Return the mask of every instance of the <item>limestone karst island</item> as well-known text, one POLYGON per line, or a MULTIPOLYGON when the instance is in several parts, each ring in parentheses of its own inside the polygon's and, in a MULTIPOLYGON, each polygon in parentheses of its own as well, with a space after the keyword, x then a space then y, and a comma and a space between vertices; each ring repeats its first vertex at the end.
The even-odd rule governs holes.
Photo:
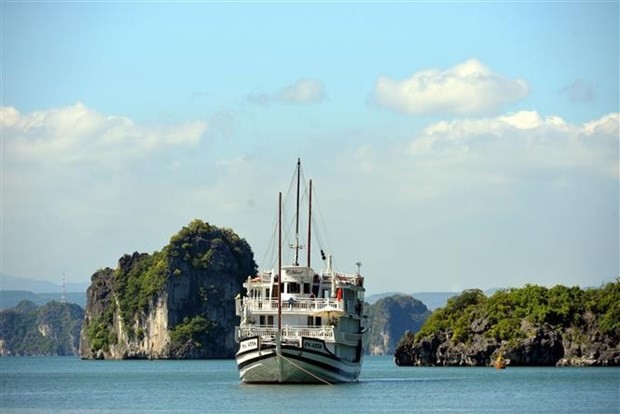
MULTIPOLYGON (((78 355, 84 359, 135 359, 233 358, 236 351, 234 331, 239 322, 235 312, 235 298, 242 290, 243 282, 257 271, 251 247, 231 229, 217 227, 196 219, 171 237, 169 244, 154 253, 134 253, 121 256, 115 269, 102 268, 92 275, 84 310, 76 304, 53 301, 39 305, 28 299, 0 311, 0 355, 78 355)), ((596 288, 527 286, 500 290, 489 295, 474 288, 453 296, 431 312, 424 303, 408 295, 383 295, 378 299, 368 296, 365 308, 369 333, 365 353, 372 355, 393 354, 398 366, 490 366, 500 354, 512 365, 547 366, 553 365, 620 366, 620 278, 596 288)))

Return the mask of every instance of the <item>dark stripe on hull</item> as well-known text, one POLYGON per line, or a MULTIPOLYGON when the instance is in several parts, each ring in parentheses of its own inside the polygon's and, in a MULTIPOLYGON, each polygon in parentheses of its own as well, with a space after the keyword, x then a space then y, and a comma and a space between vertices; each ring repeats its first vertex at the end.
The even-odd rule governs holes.
POLYGON ((262 346, 260 350, 245 351, 237 354, 236 358, 241 380, 250 383, 260 383, 289 382, 293 383, 350 382, 357 381, 361 370, 361 361, 352 363, 344 361, 333 354, 289 345, 282 345, 281 352, 282 358, 277 357, 274 345, 262 346))

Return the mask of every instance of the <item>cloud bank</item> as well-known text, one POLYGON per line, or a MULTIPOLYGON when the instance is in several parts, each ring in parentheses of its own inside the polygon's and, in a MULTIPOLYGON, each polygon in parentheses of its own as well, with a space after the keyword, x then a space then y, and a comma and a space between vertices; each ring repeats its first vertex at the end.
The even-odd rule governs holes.
POLYGON ((620 114, 613 113, 582 125, 571 125, 558 116, 543 117, 535 111, 521 111, 492 118, 443 121, 429 125, 419 136, 412 140, 409 148, 412 155, 418 157, 434 157, 484 160, 487 165, 518 165, 522 168, 551 168, 555 167, 576 168, 588 168, 609 176, 619 177, 618 144, 620 114))
POLYGON ((15 107, 0 107, 0 123, 6 148, 8 162, 39 162, 47 160, 58 162, 108 162, 112 160, 137 158, 161 149, 179 146, 192 146, 197 144, 207 129, 206 123, 198 121, 174 125, 139 125, 127 117, 101 114, 79 102, 74 105, 22 114, 15 107))
MULTIPOLYGON (((371 204, 377 199, 391 200, 387 210, 398 204, 417 206, 427 202, 440 203, 476 194, 490 206, 503 197, 514 197, 545 185, 555 188, 575 186, 574 179, 583 180, 591 188, 602 185, 616 186, 620 175, 619 151, 620 113, 612 113, 582 124, 572 124, 557 116, 544 116, 535 111, 522 111, 494 117, 458 119, 433 123, 415 134, 408 141, 387 146, 369 143, 363 143, 342 160, 354 175, 361 176, 365 185, 383 193, 380 197, 375 193, 365 202, 371 204)), ((356 191, 363 195, 367 190, 361 188, 356 191)), ((462 203, 454 212, 465 207, 462 203)))
POLYGON ((380 76, 375 85, 373 99, 378 105, 400 112, 409 114, 480 115, 497 113, 505 106, 526 96, 529 92, 530 88, 527 82, 521 79, 508 79, 499 74, 493 72, 486 66, 474 58, 445 70, 432 69, 420 71, 401 81, 395 80, 385 76, 380 76))

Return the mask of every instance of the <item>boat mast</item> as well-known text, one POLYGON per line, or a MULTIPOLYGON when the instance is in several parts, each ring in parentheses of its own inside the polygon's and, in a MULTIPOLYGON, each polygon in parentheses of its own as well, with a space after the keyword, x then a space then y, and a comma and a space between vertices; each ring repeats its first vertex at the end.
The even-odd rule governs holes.
POLYGON ((279 191, 278 212, 278 304, 277 302, 278 310, 278 328, 275 337, 275 341, 277 361, 277 370, 278 382, 282 382, 282 362, 281 355, 282 333, 282 303, 281 299, 282 295, 282 265, 281 261, 282 257, 282 193, 279 191))
POLYGON ((281 303, 282 289, 282 256, 282 194, 280 191, 279 195, 278 210, 278 299, 278 338, 280 338, 282 325, 282 307, 281 303))
POLYGON ((307 250, 307 266, 311 268, 311 229, 312 207, 312 179, 310 179, 309 182, 309 199, 308 222, 308 229, 307 250))
POLYGON ((297 266, 299 265, 298 258, 299 260, 299 247, 300 249, 299 240, 299 220, 300 198, 300 158, 298 158, 297 167, 297 183, 296 206, 296 220, 295 243, 295 258, 294 265, 297 266))

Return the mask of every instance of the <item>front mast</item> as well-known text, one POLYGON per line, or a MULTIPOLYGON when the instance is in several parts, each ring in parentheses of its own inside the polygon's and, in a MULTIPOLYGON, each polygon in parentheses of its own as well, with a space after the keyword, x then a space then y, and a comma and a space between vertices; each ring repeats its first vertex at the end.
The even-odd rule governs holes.
POLYGON ((297 167, 297 182, 296 205, 296 219, 295 242, 295 247, 294 245, 295 252, 295 256, 294 265, 299 267, 299 250, 301 247, 299 244, 299 222, 300 186, 300 158, 298 158, 297 167))
POLYGON ((282 244, 282 192, 279 193, 278 212, 278 287, 278 329, 276 335, 276 351, 278 366, 278 382, 282 382, 282 362, 280 356, 281 356, 282 328, 282 303, 281 299, 282 287, 282 266, 281 262, 282 254, 281 250, 282 244))
MULTIPOLYGON (((278 294, 277 298, 278 302, 278 338, 281 335, 282 323, 281 294, 282 296, 282 250, 281 252, 282 244, 282 194, 280 191, 279 195, 278 210, 278 270, 277 274, 278 280, 278 294)), ((279 345, 280 341, 277 341, 278 345, 279 345)))

